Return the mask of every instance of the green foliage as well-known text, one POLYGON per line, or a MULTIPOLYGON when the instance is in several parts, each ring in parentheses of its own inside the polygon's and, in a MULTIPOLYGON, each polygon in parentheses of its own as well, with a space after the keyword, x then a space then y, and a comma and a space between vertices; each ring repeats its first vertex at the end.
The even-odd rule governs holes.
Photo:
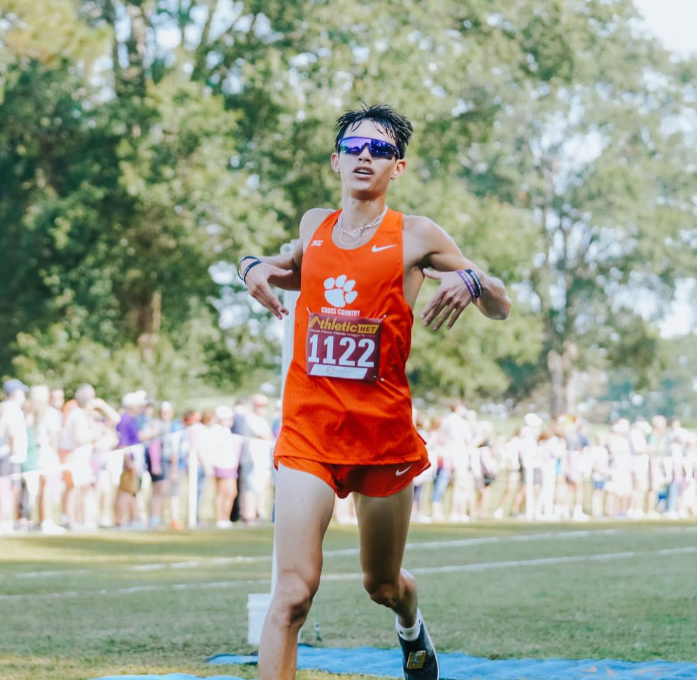
POLYGON ((117 347, 109 346, 82 333, 86 325, 85 313, 74 313, 65 323, 55 323, 40 332, 19 334, 16 341, 18 351, 12 364, 13 372, 30 382, 64 386, 70 393, 84 382, 99 386, 100 395, 117 403, 122 395, 134 389, 144 389, 155 398, 172 400, 182 407, 199 395, 216 387, 224 387, 239 376, 249 365, 234 359, 230 353, 221 353, 222 333, 212 312, 194 301, 187 321, 173 334, 160 337, 148 360, 144 360, 142 348, 134 344, 123 344, 117 347))
MULTIPOLYGON (((270 1, 56 0, 39 13, 31 0, 1 0, 0 7, 0 261, 4 289, 0 301, 0 372, 75 383, 90 372, 115 394, 138 375, 154 389, 184 390, 183 385, 233 387, 249 375, 278 373, 279 335, 241 290, 218 286, 210 270, 250 252, 270 253, 297 236, 298 219, 312 206, 338 206, 342 188, 329 166, 336 116, 362 102, 389 101, 412 119, 416 133, 407 155, 408 171, 391 189, 389 205, 405 212, 428 215, 450 232, 467 256, 506 282, 515 304, 508 322, 495 325, 469 310, 451 332, 434 334, 417 326, 409 368, 416 393, 439 391, 480 399, 525 399, 532 390, 551 384, 552 410, 565 410, 563 388, 574 372, 593 366, 613 371, 630 364, 634 388, 655 389, 665 377, 664 342, 654 330, 663 306, 648 314, 654 299, 669 300, 676 278, 693 276, 697 266, 694 197, 697 192, 696 62, 674 60, 653 40, 635 30, 636 11, 630 0, 503 0, 494 6, 487 0, 270 1), (219 328, 211 308, 236 320, 219 328), (71 354, 82 357, 79 367, 67 368, 71 354)), ((427 286, 420 304, 434 291, 427 286)))
MULTIPOLYGON (((679 418, 685 425, 693 427, 697 422, 697 346, 692 337, 686 336, 665 340, 661 343, 656 342, 657 359, 663 370, 648 379, 638 373, 621 368, 611 371, 606 399, 616 404, 616 415, 649 418, 657 412, 671 418, 679 418)), ((631 339, 627 344, 631 345, 631 339)))

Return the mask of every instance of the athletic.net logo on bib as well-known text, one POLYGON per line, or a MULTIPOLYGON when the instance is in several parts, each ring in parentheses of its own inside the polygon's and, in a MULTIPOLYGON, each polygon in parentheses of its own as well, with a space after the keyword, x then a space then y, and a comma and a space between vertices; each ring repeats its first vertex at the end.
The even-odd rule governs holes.
POLYGON ((347 319, 328 314, 310 313, 309 317, 306 346, 306 355, 307 375, 314 376, 371 381, 375 381, 379 376, 380 339, 382 326, 382 319, 360 318, 347 319))

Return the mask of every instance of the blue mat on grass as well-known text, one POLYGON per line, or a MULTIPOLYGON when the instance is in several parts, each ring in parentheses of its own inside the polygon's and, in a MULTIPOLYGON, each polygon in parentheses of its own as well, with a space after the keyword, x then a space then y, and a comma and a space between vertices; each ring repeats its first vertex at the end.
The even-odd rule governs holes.
MULTIPOLYGON (((496 660, 468 656, 460 653, 440 653, 439 658, 441 680, 585 680, 602 677, 617 680, 697 680, 697 663, 683 663, 659 661, 636 663, 613 660, 510 659, 496 660)), ((298 655, 298 669, 317 670, 339 674, 360 674, 391 678, 403 678, 400 651, 396 649, 386 650, 366 647, 351 649, 329 648, 316 648, 300 644, 298 655)), ((256 664, 258 657, 220 654, 206 660, 212 664, 256 664)))
POLYGON ((158 675, 129 675, 111 676, 95 679, 96 680, 245 680, 235 676, 223 675, 207 676, 206 678, 202 678, 188 674, 174 673, 176 674, 158 675))
MULTIPOLYGON (((468 656, 460 653, 439 654, 441 680, 585 680, 599 678, 618 680, 697 680, 697 663, 655 661, 636 663, 613 660, 510 659, 496 660, 468 656)), ((401 657, 399 650, 384 650, 365 647, 351 649, 329 648, 316 648, 300 644, 298 655, 298 669, 316 670, 339 674, 361 674, 389 678, 402 678, 401 657)), ((164 676, 146 675, 111 676, 94 680, 202 680, 196 676, 185 674, 169 674, 164 676)), ((206 661, 215 665, 233 664, 244 665, 256 665, 257 655, 242 656, 219 653, 206 661)), ((241 680, 234 676, 215 675, 204 680, 241 680)))

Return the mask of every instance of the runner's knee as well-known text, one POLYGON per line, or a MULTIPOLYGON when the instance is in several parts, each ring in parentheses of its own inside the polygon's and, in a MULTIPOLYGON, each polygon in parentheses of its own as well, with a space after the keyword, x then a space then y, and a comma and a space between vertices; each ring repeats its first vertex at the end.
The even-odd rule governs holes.
POLYGON ((319 584, 314 582, 310 583, 299 575, 295 574, 280 579, 277 585, 274 596, 276 616, 280 618, 281 625, 288 626, 304 622, 308 613, 319 584))
POLYGON ((377 580, 373 579, 369 574, 364 574, 364 587, 373 602, 391 608, 397 604, 403 595, 399 579, 393 581, 377 580))

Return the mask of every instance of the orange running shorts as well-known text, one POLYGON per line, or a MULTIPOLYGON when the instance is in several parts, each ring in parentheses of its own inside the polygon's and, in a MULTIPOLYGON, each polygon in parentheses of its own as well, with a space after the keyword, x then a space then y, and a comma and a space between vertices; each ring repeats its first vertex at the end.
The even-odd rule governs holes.
POLYGON ((374 497, 384 497, 393 495, 406 488, 414 478, 430 466, 427 455, 417 461, 412 461, 399 464, 375 465, 353 465, 331 464, 305 459, 279 455, 275 460, 275 464, 311 474, 326 482, 340 498, 345 498, 352 492, 374 497))

